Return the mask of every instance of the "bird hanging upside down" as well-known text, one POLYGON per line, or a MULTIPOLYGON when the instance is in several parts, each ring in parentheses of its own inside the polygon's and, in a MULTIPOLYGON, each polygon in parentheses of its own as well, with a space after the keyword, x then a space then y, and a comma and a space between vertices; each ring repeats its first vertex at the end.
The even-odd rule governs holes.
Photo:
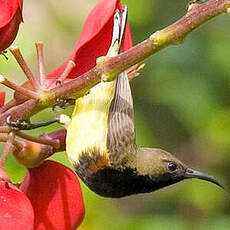
MULTIPOLYGON (((104 81, 93 87, 87 95, 76 100, 75 108, 67 128, 66 152, 78 175, 91 190, 100 195, 106 197, 122 197, 134 194, 151 192, 163 187, 176 183, 185 179, 196 178, 209 181, 219 186, 221 186, 213 177, 198 171, 189 168, 174 156, 167 152, 161 149, 140 147, 135 144, 135 134, 134 121, 133 102, 129 83, 126 72, 122 72, 114 81, 106 81, 110 76, 103 76, 104 81)), ((107 56, 118 55, 126 23, 126 8, 122 12, 116 11, 114 18, 114 26, 112 44, 107 56)))
MULTIPOLYGON (((164 150, 153 148, 146 148, 135 145, 135 137, 133 102, 130 87, 126 71, 115 77, 110 74, 103 74, 102 78, 102 82, 93 87, 88 94, 76 100, 75 107, 71 119, 65 115, 44 122, 40 122, 33 124, 27 121, 11 121, 9 116, 6 123, 14 130, 26 130, 41 127, 58 121, 66 126, 67 131, 66 144, 67 154, 78 175, 89 188, 99 195, 106 197, 122 197, 134 194, 151 192, 186 179, 195 178, 209 181, 223 188, 214 178, 214 177, 190 168, 179 160, 174 156, 164 150)), ((106 57, 100 58, 99 62, 119 53, 122 42, 125 29, 127 13, 127 9, 125 6, 122 11, 117 10, 114 16, 114 22, 113 35, 111 45, 106 57)))

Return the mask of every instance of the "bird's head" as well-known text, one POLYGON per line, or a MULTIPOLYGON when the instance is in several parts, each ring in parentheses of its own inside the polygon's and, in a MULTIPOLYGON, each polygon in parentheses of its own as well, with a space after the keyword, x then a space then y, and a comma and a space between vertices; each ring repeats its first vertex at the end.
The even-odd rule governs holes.
POLYGON ((165 151, 160 149, 144 148, 139 148, 136 156, 135 163, 135 167, 139 175, 148 176, 152 182, 153 191, 158 189, 169 185, 174 184, 185 179, 190 179, 194 178, 208 181, 217 185, 223 188, 223 187, 214 177, 199 171, 193 169, 188 167, 187 165, 183 163, 171 154, 165 151))

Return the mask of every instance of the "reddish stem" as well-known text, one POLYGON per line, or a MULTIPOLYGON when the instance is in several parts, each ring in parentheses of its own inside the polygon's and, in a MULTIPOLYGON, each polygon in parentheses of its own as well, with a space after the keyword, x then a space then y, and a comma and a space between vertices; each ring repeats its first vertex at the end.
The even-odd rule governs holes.
POLYGON ((11 149, 13 146, 14 139, 14 135, 11 131, 11 134, 10 132, 7 138, 7 140, 4 146, 3 152, 0 159, 0 168, 3 168, 5 162, 9 154, 11 149))
POLYGON ((32 72, 28 66, 21 53, 19 48, 17 47, 10 47, 9 49, 14 56, 21 68, 34 88, 35 89, 37 90, 40 89, 40 86, 36 79, 33 75, 32 72))
POLYGON ((8 87, 9 88, 13 89, 13 90, 22 94, 30 98, 31 99, 37 100, 39 99, 39 95, 33 91, 30 90, 18 85, 13 82, 10 81, 6 78, 1 75, 0 76, 0 83, 8 87))
MULTIPOLYGON (((23 147, 22 143, 14 139, 13 141, 13 145, 17 148, 19 149, 23 148, 23 147)), ((7 142, 8 138, 7 136, 0 135, 0 142, 7 142)))
POLYGON ((38 68, 40 80, 40 82, 42 89, 45 89, 46 87, 45 82, 46 84, 46 80, 45 69, 44 62, 43 47, 43 43, 41 42, 37 42, 36 44, 37 56, 38 64, 38 68))
POLYGON ((56 149, 58 149, 60 146, 59 140, 54 139, 50 139, 47 135, 39 136, 40 137, 34 136, 32 136, 25 133, 21 131, 16 131, 15 134, 20 137, 27 140, 34 142, 39 143, 46 145, 49 145, 55 148, 56 149))
POLYGON ((62 82, 67 78, 69 74, 76 65, 71 59, 70 61, 68 61, 67 65, 64 71, 61 75, 59 79, 57 80, 61 82, 62 82))
POLYGON ((13 99, 10 101, 2 107, 0 109, 0 115, 11 108, 17 105, 16 101, 13 99))

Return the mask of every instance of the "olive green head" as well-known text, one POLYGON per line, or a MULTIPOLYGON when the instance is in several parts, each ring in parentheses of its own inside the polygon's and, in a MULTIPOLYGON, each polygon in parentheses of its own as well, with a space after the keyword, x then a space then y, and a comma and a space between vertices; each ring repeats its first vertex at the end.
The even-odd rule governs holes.
POLYGON ((196 170, 190 168, 175 157, 171 154, 165 151, 160 149, 146 148, 138 147, 135 161, 132 162, 133 166, 135 165, 135 167, 139 175, 149 176, 152 179, 155 190, 159 188, 167 186, 176 183, 185 179, 190 179, 194 178, 208 181, 217 185, 223 188, 219 183, 219 182, 214 179, 214 177, 196 170))

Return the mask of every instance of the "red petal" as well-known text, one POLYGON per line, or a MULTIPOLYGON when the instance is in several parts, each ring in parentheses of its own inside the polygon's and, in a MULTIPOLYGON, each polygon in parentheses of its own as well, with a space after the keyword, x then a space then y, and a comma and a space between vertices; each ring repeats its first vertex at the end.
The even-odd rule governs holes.
POLYGON ((56 162, 52 161, 45 161, 42 165, 36 168, 30 169, 25 178, 21 186, 21 188, 29 198, 33 206, 35 214, 35 230, 58 230, 56 229, 67 230, 76 229, 76 227, 80 225, 84 217, 84 205, 80 185, 76 175, 73 171, 66 167, 56 162))
POLYGON ((5 98, 5 92, 0 92, 0 106, 1 108, 4 104, 5 98))
POLYGON ((23 1, 24 0, 0 0, 0 28, 1 28, 8 24, 12 19, 16 13, 16 12, 18 8, 20 12, 22 11, 23 1))
MULTIPOLYGON (((106 55, 110 45, 112 37, 113 21, 113 16, 116 9, 121 9, 121 5, 119 0, 102 0, 96 5, 87 18, 80 36, 76 44, 72 53, 68 59, 57 69, 51 73, 46 77, 49 79, 57 79, 61 74, 64 70, 68 61, 72 60, 76 63, 76 67, 72 70, 68 77, 69 78, 75 78, 81 75, 89 70, 94 67, 96 63, 96 59, 101 56, 106 55)), ((132 44, 131 42, 131 34, 128 26, 125 33, 124 46, 129 49, 132 44), (127 41, 129 43, 126 45, 127 41)))
POLYGON ((15 188, 9 183, 5 181, 0 181, 0 230, 33 230, 34 219, 34 215, 32 206, 29 200, 24 193, 15 188))
POLYGON ((123 52, 130 49, 133 45, 132 40, 131 32, 129 24, 127 23, 125 32, 123 45, 122 50, 123 52))
POLYGON ((16 13, 12 19, 8 24, 1 28, 0 29, 0 52, 4 50, 10 46, 15 39, 19 28, 19 24, 21 23, 22 19, 21 13, 19 9, 18 9, 16 13))

